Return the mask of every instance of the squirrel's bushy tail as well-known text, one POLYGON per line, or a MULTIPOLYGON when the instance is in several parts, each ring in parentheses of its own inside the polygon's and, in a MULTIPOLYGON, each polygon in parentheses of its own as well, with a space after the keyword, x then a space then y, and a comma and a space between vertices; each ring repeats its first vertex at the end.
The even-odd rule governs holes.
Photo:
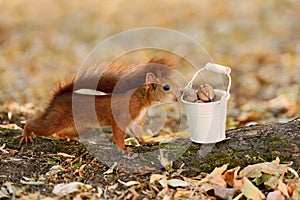
MULTIPOLYGON (((112 64, 107 67, 99 66, 94 66, 88 67, 74 77, 73 82, 73 90, 84 89, 92 89, 107 93, 117 92, 118 93, 122 93, 127 91, 138 87, 145 82, 146 74, 150 72, 154 73, 158 77, 168 77, 171 72, 175 67, 175 63, 174 58, 164 56, 158 57, 155 56, 144 64, 132 65, 124 65, 112 64)), ((60 88, 68 91, 71 87, 72 83, 67 84, 60 88)))

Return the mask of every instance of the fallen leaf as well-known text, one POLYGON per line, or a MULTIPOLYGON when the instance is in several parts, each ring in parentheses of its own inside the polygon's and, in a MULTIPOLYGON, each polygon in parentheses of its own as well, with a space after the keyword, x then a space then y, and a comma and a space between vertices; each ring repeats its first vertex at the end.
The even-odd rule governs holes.
POLYGON ((172 198, 172 194, 169 189, 168 187, 164 187, 157 195, 159 197, 161 197, 161 199, 166 200, 168 200, 172 198))
POLYGON ((287 112, 291 110, 296 110, 296 103, 290 99, 287 95, 280 95, 268 101, 266 105, 267 109, 272 112, 277 114, 279 113, 283 113, 287 112))
POLYGON ((256 185, 264 184, 264 185, 269 187, 273 189, 278 186, 279 181, 280 177, 279 175, 274 176, 276 175, 265 174, 263 173, 262 175, 257 177, 253 180, 256 185))
POLYGON ((205 183, 200 186, 200 191, 204 193, 208 192, 209 191, 214 189, 213 185, 208 183, 205 183))
POLYGON ((226 164, 221 167, 217 167, 209 174, 203 179, 199 181, 199 183, 200 185, 204 183, 209 183, 214 185, 218 185, 221 186, 226 187, 226 183, 222 176, 222 175, 227 168, 228 165, 226 164))
POLYGON ((292 198, 296 200, 296 199, 300 199, 300 179, 296 179, 298 180, 295 182, 295 189, 294 187, 292 198))
POLYGON ((132 186, 129 190, 133 195, 134 196, 133 199, 136 199, 140 196, 132 186))
POLYGON ((216 175, 221 176, 226 170, 228 166, 228 164, 226 164, 220 167, 217 167, 213 170, 214 171, 209 174, 211 175, 216 175))
POLYGON ((21 130, 23 129, 16 124, 7 124, 5 125, 0 125, 0 128, 12 129, 17 130, 21 130))
POLYGON ((9 196, 5 194, 0 190, 0 199, 9 199, 9 196))
POLYGON ((267 196, 267 200, 285 200, 285 198, 282 193, 278 190, 274 190, 276 191, 269 192, 267 196))
POLYGON ((10 110, 7 114, 8 119, 11 120, 12 118, 12 112, 10 110))
POLYGON ((167 183, 169 186, 176 187, 185 187, 190 186, 190 183, 187 182, 179 179, 171 179, 167 181, 167 183))
POLYGON ((75 158, 75 156, 67 154, 68 153, 60 153, 62 152, 56 154, 67 158, 75 158))
POLYGON ((138 141, 135 137, 128 137, 130 138, 126 138, 124 141, 125 145, 132 146, 141 146, 138 141))
POLYGON ((247 177, 243 177, 242 182, 243 180, 243 186, 241 190, 242 192, 247 198, 257 200, 261 200, 265 199, 265 197, 263 193, 255 186, 252 183, 247 177))
POLYGON ((163 178, 166 178, 166 175, 156 174, 152 174, 150 178, 150 183, 152 184, 157 181, 158 181, 163 178))
POLYGON ((287 172, 288 168, 288 165, 284 164, 280 164, 280 161, 278 157, 275 160, 271 162, 257 163, 259 164, 250 165, 246 167, 242 170, 240 171, 239 176, 240 177, 256 178, 262 176, 262 173, 265 173, 270 175, 274 175, 279 177, 283 175, 287 172))
POLYGON ((193 186, 197 186, 199 182, 199 180, 195 180, 191 178, 183 177, 184 181, 188 183, 193 186))
POLYGON ((213 187, 215 196, 220 197, 222 199, 233 199, 233 197, 237 195, 240 191, 238 189, 234 188, 227 188, 222 186, 214 185, 213 187))
POLYGON ((177 190, 175 194, 174 195, 174 199, 177 199, 181 197, 190 197, 193 191, 187 190, 177 190))
POLYGON ((64 196, 71 193, 84 191, 89 190, 93 187, 90 185, 84 184, 80 182, 72 182, 70 183, 63 183, 55 185, 53 190, 52 193, 57 195, 61 195, 64 196))
POLYGON ((11 150, 10 149, 9 154, 13 155, 19 152, 18 150, 11 150))
POLYGON ((168 183, 167 182, 167 178, 165 177, 163 178, 158 181, 162 187, 167 188, 168 183))
POLYGON ((136 181, 132 181, 124 182, 120 180, 118 180, 118 182, 128 187, 132 186, 133 185, 137 185, 142 184, 140 182, 136 181))
POLYGON ((250 110, 252 111, 246 111, 241 113, 239 117, 236 119, 240 122, 244 122, 242 123, 253 121, 258 121, 259 119, 259 114, 257 112, 250 110))
POLYGON ((289 197, 287 185, 284 183, 283 183, 282 179, 280 179, 278 185, 278 190, 282 192, 281 193, 287 197, 289 197))
POLYGON ((54 200, 57 198, 46 197, 48 198, 41 198, 41 196, 40 192, 36 192, 34 193, 30 193, 27 195, 22 195, 19 200, 24 200, 33 199, 37 199, 50 200, 54 200))
POLYGON ((234 181, 236 178, 236 173, 237 175, 236 171, 237 173, 240 169, 240 167, 236 167, 236 168, 228 170, 224 173, 223 178, 226 182, 229 185, 233 187, 234 185, 234 181))
POLYGON ((75 174, 77 174, 77 172, 79 176, 82 177, 84 172, 84 168, 85 168, 87 164, 83 164, 83 165, 78 168, 80 169, 76 169, 74 173, 75 174))
POLYGON ((26 185, 41 185, 46 184, 44 182, 40 181, 28 181, 20 180, 20 183, 26 185))
POLYGON ((118 183, 116 183, 113 185, 108 186, 108 190, 111 191, 113 191, 117 189, 118 187, 118 183))
POLYGON ((294 178, 299 178, 299 177, 298 173, 293 169, 294 168, 288 167, 288 171, 289 171, 296 177, 294 178))
POLYGON ((50 170, 45 174, 48 176, 52 176, 56 174, 62 172, 60 171, 64 171, 67 169, 65 169, 60 165, 55 165, 51 167, 50 170))
POLYGON ((2 186, 4 187, 1 187, 1 190, 7 194, 14 195, 12 196, 20 197, 23 191, 22 190, 22 189, 14 185, 14 183, 10 182, 5 182, 2 186))
POLYGON ((112 174, 114 170, 114 169, 117 165, 117 162, 115 162, 108 170, 103 173, 104 175, 108 174, 112 174))
POLYGON ((160 154, 158 156, 158 160, 159 160, 161 165, 167 170, 172 169, 172 167, 173 161, 169 159, 171 158, 168 157, 168 151, 164 149, 160 149, 159 152, 160 154))

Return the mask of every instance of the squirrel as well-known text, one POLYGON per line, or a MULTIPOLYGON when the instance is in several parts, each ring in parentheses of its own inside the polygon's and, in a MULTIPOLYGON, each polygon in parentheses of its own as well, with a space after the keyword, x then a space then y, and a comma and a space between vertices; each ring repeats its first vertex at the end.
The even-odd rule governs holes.
MULTIPOLYGON (((174 65, 167 57, 152 57, 145 65, 125 66, 111 65, 106 69, 96 66, 87 69, 78 75, 66 80, 64 84, 59 83, 57 88, 48 104, 44 110, 33 117, 28 119, 25 125, 24 130, 22 135, 15 137, 15 139, 20 139, 20 144, 29 142, 33 142, 32 134, 40 136, 49 136, 54 134, 61 138, 74 138, 79 136, 79 133, 87 133, 96 127, 111 125, 113 132, 113 136, 116 146, 123 151, 126 150, 124 142, 127 133, 133 136, 142 144, 148 144, 143 139, 141 134, 144 116, 149 108, 158 104, 172 103, 177 101, 176 93, 172 88, 170 83, 164 82, 172 69, 174 69, 174 65), (94 89, 107 93, 104 95, 91 95, 76 93, 77 89, 94 89), (96 120, 91 117, 86 111, 91 102, 95 104, 96 120), (79 119, 79 124, 75 124, 72 106, 76 105, 80 106, 80 112, 76 114, 76 119, 79 119), (98 81, 96 87, 93 85, 94 81, 98 81)), ((130 152, 130 147, 126 149, 130 152)))

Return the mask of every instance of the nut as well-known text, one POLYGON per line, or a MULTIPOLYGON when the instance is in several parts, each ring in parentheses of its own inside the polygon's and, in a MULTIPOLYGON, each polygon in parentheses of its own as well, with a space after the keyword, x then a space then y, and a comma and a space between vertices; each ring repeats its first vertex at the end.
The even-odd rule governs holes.
POLYGON ((197 93, 198 99, 203 101, 204 102, 212 102, 214 98, 215 94, 214 95, 214 90, 212 86, 208 84, 203 84, 205 85, 200 85, 200 86, 197 93))
POLYGON ((185 90, 184 93, 184 100, 188 101, 189 102, 194 102, 198 100, 197 93, 197 91, 193 89, 187 89, 189 90, 185 90))

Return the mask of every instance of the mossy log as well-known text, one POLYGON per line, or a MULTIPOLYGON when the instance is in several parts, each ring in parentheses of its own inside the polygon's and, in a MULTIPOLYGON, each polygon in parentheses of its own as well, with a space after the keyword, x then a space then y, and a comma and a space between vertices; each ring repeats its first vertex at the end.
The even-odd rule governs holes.
MULTIPOLYGON (((41 157, 46 154, 56 153, 61 152, 77 156, 83 153, 88 149, 91 154, 97 158, 98 162, 110 166, 115 163, 119 163, 117 169, 132 172, 142 172, 146 170, 160 170, 164 168, 178 168, 183 167, 190 176, 196 175, 200 172, 208 172, 216 167, 228 163, 229 167, 244 166, 255 163, 274 160, 278 156, 283 163, 289 163, 293 162, 292 167, 299 171, 300 161, 300 118, 297 118, 287 123, 280 123, 265 125, 257 125, 229 130, 226 133, 227 139, 216 144, 203 145, 194 143, 187 139, 179 139, 163 144, 158 145, 137 147, 130 153, 123 153, 117 150, 115 146, 111 143, 104 143, 101 145, 93 143, 89 144, 85 143, 85 145, 61 140, 53 138, 37 137, 34 145, 31 144, 20 147, 17 141, 13 141, 13 137, 22 133, 20 131, 4 129, 0 129, 0 146, 6 144, 6 149, 17 149, 22 154, 30 153, 36 157, 41 157)), ((0 169, 6 164, 0 162, 0 169)), ((23 166, 31 163, 22 163, 23 166)))

